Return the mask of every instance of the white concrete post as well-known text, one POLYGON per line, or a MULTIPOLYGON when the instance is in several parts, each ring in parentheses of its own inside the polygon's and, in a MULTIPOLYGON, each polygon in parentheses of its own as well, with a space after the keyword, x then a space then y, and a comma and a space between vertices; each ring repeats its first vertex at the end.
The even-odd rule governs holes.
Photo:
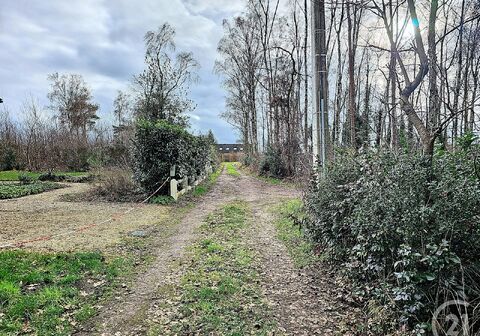
POLYGON ((176 179, 171 179, 170 184, 170 196, 175 200, 179 199, 178 198, 178 183, 176 179))

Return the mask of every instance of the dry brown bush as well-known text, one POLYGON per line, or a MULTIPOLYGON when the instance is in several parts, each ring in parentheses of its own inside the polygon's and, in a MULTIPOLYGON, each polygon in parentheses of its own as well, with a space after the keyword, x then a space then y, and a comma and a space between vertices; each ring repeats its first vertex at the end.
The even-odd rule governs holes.
POLYGON ((241 162, 243 159, 244 154, 243 153, 233 152, 231 153, 222 153, 221 156, 221 161, 224 162, 241 162))
POLYGON ((135 181, 133 179, 133 174, 130 169, 114 167, 115 168, 101 169, 95 170, 95 187, 88 194, 93 198, 109 201, 128 202, 133 202, 143 200, 145 194, 135 181))

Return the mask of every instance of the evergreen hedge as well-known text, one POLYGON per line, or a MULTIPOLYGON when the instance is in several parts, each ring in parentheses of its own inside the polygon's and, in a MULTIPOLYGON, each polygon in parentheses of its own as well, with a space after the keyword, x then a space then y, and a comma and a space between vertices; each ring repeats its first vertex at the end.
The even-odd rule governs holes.
MULTIPOLYGON (((422 334, 432 329, 432 315, 436 308, 446 301, 455 299, 476 302, 480 299, 480 176, 476 161, 478 149, 471 147, 456 153, 438 151, 432 161, 420 155, 384 153, 370 153, 356 156, 346 155, 340 157, 328 167, 328 175, 318 183, 313 181, 305 199, 305 208, 307 215, 304 230, 319 247, 328 261, 343 265, 344 274, 354 283, 356 297, 371 302, 377 302, 379 307, 388 307, 390 319, 398 322, 393 328, 403 325, 416 334, 422 334)), ((376 333, 386 334, 392 326, 386 326, 382 321, 377 327, 376 333)))
POLYGON ((205 168, 209 164, 215 166, 216 160, 213 139, 207 136, 194 136, 182 127, 178 125, 171 124, 164 120, 160 120, 155 122, 142 120, 137 122, 134 140, 134 178, 146 191, 151 192, 155 191, 166 178, 170 177, 170 169, 174 164, 176 167, 176 173, 178 177, 190 176, 188 177, 197 176, 203 173, 205 168))

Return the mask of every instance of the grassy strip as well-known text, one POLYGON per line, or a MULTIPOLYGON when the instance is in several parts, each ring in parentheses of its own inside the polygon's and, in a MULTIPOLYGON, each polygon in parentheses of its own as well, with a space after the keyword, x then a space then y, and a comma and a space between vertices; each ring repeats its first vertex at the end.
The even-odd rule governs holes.
POLYGON ((210 175, 209 180, 211 184, 215 184, 223 170, 224 170, 226 164, 222 163, 218 166, 217 170, 210 175))
MULTIPOLYGON (((37 180, 39 176, 40 176, 44 173, 38 172, 32 172, 12 170, 10 171, 0 171, 0 181, 19 181, 19 179, 21 175, 26 176, 31 179, 33 180, 37 180)), ((89 173, 81 172, 54 172, 55 175, 67 176, 72 177, 81 177, 89 175, 87 174, 89 173)))
POLYGON ((192 259, 183 277, 180 285, 166 298, 163 312, 174 311, 164 314, 167 318, 150 331, 149 335, 269 335, 274 329, 274 322, 269 318, 267 305, 261 300, 261 293, 258 283, 259 274, 255 266, 255 256, 241 239, 243 231, 248 225, 247 219, 249 211, 245 203, 234 202, 213 213, 202 227, 202 237, 192 248, 192 259))
POLYGON ((224 163, 221 163, 216 170, 207 177, 207 179, 200 184, 194 188, 192 195, 195 197, 198 197, 203 195, 207 193, 213 186, 217 181, 224 168, 224 163))
POLYGON ((295 223, 295 218, 299 219, 303 216, 302 209, 302 202, 298 199, 293 199, 282 203, 273 210, 277 215, 275 223, 277 231, 277 236, 285 245, 296 266, 300 268, 308 266, 313 264, 319 260, 319 256, 314 253, 314 246, 305 237, 301 229, 295 223))
POLYGON ((95 314, 94 300, 107 284, 120 274, 124 263, 124 259, 115 259, 107 263, 99 253, 74 253, 44 254, 32 252, 16 251, 0 252, 0 335, 32 334, 37 335, 69 335, 74 330, 76 325, 95 314))
POLYGON ((0 184, 0 199, 9 199, 22 197, 30 195, 37 194, 55 189, 62 188, 62 186, 58 184, 49 182, 36 182, 29 184, 0 184))
POLYGON ((19 180, 19 176, 23 174, 24 175, 32 179, 37 179, 41 174, 39 173, 27 172, 12 170, 10 171, 0 171, 0 181, 17 181, 19 180))
POLYGON ((250 175, 255 177, 269 184, 274 185, 280 185, 284 187, 291 188, 297 188, 297 186, 294 181, 289 180, 272 177, 264 176, 254 173, 250 173, 250 175))
POLYGON ((229 175, 237 177, 241 175, 240 174, 237 170, 237 163, 227 162, 225 164, 227 172, 229 175))
POLYGON ((286 182, 278 178, 270 177, 269 177, 258 175, 257 178, 267 183, 274 185, 286 184, 286 182))
POLYGON ((247 175, 254 177, 267 183, 273 185, 281 185, 285 187, 292 188, 296 188, 296 186, 294 182, 286 179, 277 178, 269 176, 263 176, 249 167, 242 164, 242 165, 237 166, 241 171, 247 175))

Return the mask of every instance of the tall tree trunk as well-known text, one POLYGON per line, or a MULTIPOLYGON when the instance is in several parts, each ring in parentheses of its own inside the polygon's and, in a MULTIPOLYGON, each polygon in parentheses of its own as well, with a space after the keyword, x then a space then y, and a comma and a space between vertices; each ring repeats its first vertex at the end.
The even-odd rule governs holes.
POLYGON ((455 78, 454 100, 451 112, 455 114, 453 117, 452 136, 452 144, 455 148, 456 140, 459 135, 459 101, 460 91, 462 84, 463 57, 463 42, 465 7, 465 0, 462 0, 461 12, 458 42, 459 45, 458 60, 455 78))
POLYGON ((349 130, 350 140, 350 144, 356 151, 356 124, 357 112, 356 101, 355 66, 355 52, 356 36, 355 31, 357 22, 356 21, 356 8, 354 8, 352 14, 351 3, 347 1, 346 5, 346 9, 348 32, 348 75, 349 79, 348 102, 348 116, 349 124, 348 122, 349 130))
MULTIPOLYGON (((433 147, 435 138, 431 132, 427 128, 416 112, 412 104, 409 99, 411 95, 419 86, 427 74, 429 70, 428 58, 425 52, 419 26, 419 22, 414 1, 415 0, 408 0, 408 5, 414 29, 417 53, 420 61, 420 68, 416 75, 414 80, 407 85, 402 91, 400 96, 400 100, 402 108, 416 129, 421 139, 424 153, 426 156, 433 156, 433 147)), ((436 15, 438 7, 438 0, 432 0, 431 5, 429 23, 428 39, 432 38, 431 35, 435 36, 435 31, 436 15)))
POLYGON ((370 99, 371 94, 370 73, 370 60, 369 57, 367 61, 366 78, 365 90, 364 99, 364 110, 362 120, 362 126, 363 124, 362 131, 362 145, 367 149, 370 145, 370 99))
POLYGON ((390 111, 391 118, 390 119, 390 133, 391 131, 390 140, 390 147, 396 152, 399 148, 399 139, 397 113, 397 107, 396 109, 397 101, 397 82, 396 63, 396 59, 393 55, 393 53, 391 53, 390 67, 389 70, 391 78, 390 82, 391 88, 390 86, 391 93, 390 102, 391 106, 390 111))
MULTIPOLYGON (((440 99, 437 80, 438 76, 438 67, 436 43, 436 37, 434 33, 428 35, 428 42, 429 68, 429 105, 427 123, 427 128, 429 132, 435 132, 439 125, 440 115, 440 99)), ((438 7, 438 0, 433 0, 432 2, 429 21, 429 31, 435 32, 435 25, 438 7)))
MULTIPOLYGON (((334 24, 336 32, 337 56, 338 57, 337 64, 337 76, 336 80, 335 103, 334 113, 333 128, 332 145, 338 146, 340 143, 340 128, 341 122, 340 118, 342 107, 342 93, 343 65, 343 60, 341 60, 342 51, 341 34, 343 23, 345 10, 344 9, 345 7, 343 2, 341 2, 341 13, 340 18, 338 24, 334 24)), ((338 6, 338 2, 334 5, 338 6)))
POLYGON ((305 23, 304 40, 304 117, 304 146, 306 154, 309 150, 308 113, 308 91, 309 87, 308 82, 308 49, 307 51, 308 44, 308 40, 309 36, 308 33, 309 29, 308 10, 308 0, 304 0, 304 19, 305 23))

